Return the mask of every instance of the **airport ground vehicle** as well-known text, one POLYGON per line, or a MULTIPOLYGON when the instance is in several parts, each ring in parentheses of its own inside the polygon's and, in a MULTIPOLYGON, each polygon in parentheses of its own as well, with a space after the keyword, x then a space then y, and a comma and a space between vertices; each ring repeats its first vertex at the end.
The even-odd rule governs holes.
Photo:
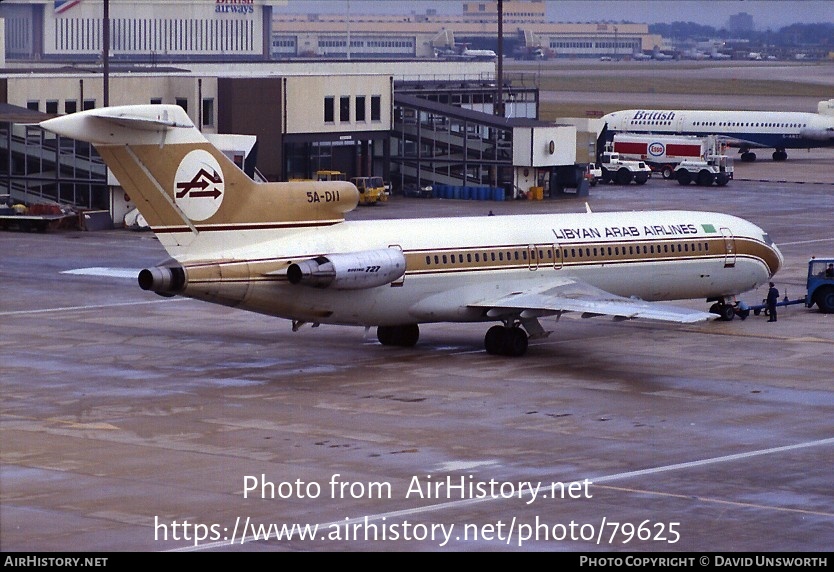
POLYGON ((355 177, 350 180, 359 190, 359 204, 364 204, 369 205, 386 202, 388 197, 382 177, 374 176, 368 177, 355 177))
POLYGON ((343 172, 331 170, 317 170, 315 176, 315 181, 346 181, 346 176, 343 172))
POLYGON ((680 184, 685 186, 694 181, 698 186, 709 186, 714 183, 718 186, 725 186, 733 176, 733 170, 732 158, 725 155, 712 155, 705 159, 692 160, 682 161, 674 170, 672 176, 680 184))
POLYGON ((605 150, 599 154, 598 165, 601 170, 601 179, 603 183, 615 182, 619 184, 626 185, 633 181, 639 185, 645 184, 651 176, 651 169, 643 160, 631 160, 623 158, 618 152, 615 152, 611 146, 607 146, 605 150))
POLYGON ((675 178, 683 186, 695 181, 698 185, 708 186, 714 183, 720 186, 726 185, 733 176, 733 160, 724 153, 725 147, 716 136, 701 137, 681 135, 625 133, 614 133, 612 139, 613 150, 619 153, 624 159, 643 160, 654 172, 658 172, 666 179, 675 178))
POLYGON ((319 170, 314 173, 314 178, 294 177, 289 179, 290 182, 315 181, 346 181, 347 179, 346 174, 340 171, 332 170, 319 170))
POLYGON ((593 163, 589 163, 585 168, 583 175, 588 182, 590 186, 594 186, 601 180, 602 176, 602 169, 597 165, 593 163))
POLYGON ((36 230, 44 233, 51 224, 76 214, 69 213, 57 205, 49 204, 36 204, 29 206, 14 202, 9 194, 2 194, 0 198, 0 229, 16 228, 22 231, 36 230))
MULTIPOLYGON (((776 305, 783 306, 803 304, 809 309, 816 304, 820 311, 827 314, 834 313, 834 258, 812 258, 808 264, 808 272, 806 282, 806 295, 800 298, 791 299, 786 295, 776 305)), ((767 316, 766 305, 763 303, 759 305, 751 306, 750 309, 755 315, 759 315, 763 310, 767 316)))
POLYGON ((434 194, 433 185, 420 185, 416 183, 411 183, 403 186, 402 192, 404 197, 423 198, 433 198, 434 194))

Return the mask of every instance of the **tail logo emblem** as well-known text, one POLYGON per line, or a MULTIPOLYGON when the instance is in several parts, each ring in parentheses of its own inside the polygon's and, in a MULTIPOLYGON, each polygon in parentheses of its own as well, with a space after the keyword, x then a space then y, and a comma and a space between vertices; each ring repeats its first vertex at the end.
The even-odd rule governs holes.
POLYGON ((220 207, 224 194, 224 184, 222 170, 216 159, 208 152, 204 150, 193 150, 183 158, 176 172, 175 181, 174 200, 177 205, 190 220, 203 221, 214 215, 220 207))

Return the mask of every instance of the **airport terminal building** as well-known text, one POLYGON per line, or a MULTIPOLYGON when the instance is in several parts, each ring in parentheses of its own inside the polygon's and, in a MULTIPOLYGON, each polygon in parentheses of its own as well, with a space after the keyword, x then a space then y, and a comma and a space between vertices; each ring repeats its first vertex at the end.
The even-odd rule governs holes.
MULTIPOLYGON (((110 1, 111 57, 102 62, 102 0, 55 2, 13 0, 0 5, 5 24, 6 67, 0 73, 0 104, 4 105, 0 126, 0 185, 18 197, 33 197, 111 210, 115 219, 130 204, 114 204, 113 184, 94 150, 82 143, 57 139, 34 127, 17 123, 21 112, 29 113, 26 123, 97 107, 143 103, 179 104, 205 134, 238 134, 256 136, 255 155, 259 172, 267 181, 311 177, 319 170, 336 170, 351 176, 383 176, 398 191, 406 185, 440 185, 463 192, 466 186, 504 188, 509 197, 549 185, 549 173, 556 165, 573 170, 576 159, 576 128, 538 122, 538 90, 534 87, 496 86, 496 61, 470 61, 433 57, 341 57, 335 52, 317 53, 317 57, 274 58, 280 2, 237 1, 191 2, 148 0, 127 18, 123 2, 110 1)), ((461 19, 454 24, 494 31, 494 23, 461 19)), ((351 45, 363 37, 353 22, 351 45)), ((296 46, 305 32, 298 30, 296 46)))
MULTIPOLYGON (((350 14, 348 10, 339 14, 290 14, 285 7, 300 0, 144 0, 111 0, 107 5, 110 24, 110 56, 113 61, 167 63, 219 61, 265 61, 292 58, 338 57, 343 58, 432 58, 453 53, 456 46, 467 44, 496 47, 497 2, 462 2, 460 15, 442 15, 432 12, 403 16, 350 14)), ((12 63, 22 61, 88 63, 100 61, 104 43, 101 24, 105 4, 102 0, 4 0, 0 6, 0 18, 5 20, 6 58, 12 63)), ((648 33, 647 23, 554 23, 545 21, 543 0, 508 0, 504 2, 504 34, 508 56, 526 57, 539 47, 547 57, 628 57, 636 53, 664 47, 662 37, 648 33)))

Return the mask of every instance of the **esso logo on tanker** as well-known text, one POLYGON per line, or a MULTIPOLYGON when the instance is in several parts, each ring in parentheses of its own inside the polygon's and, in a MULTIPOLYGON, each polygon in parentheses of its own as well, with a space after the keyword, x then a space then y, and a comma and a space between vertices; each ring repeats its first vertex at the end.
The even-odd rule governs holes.
POLYGON ((665 155, 665 147, 662 143, 658 142, 653 142, 648 147, 648 153, 653 156, 657 157, 665 155))

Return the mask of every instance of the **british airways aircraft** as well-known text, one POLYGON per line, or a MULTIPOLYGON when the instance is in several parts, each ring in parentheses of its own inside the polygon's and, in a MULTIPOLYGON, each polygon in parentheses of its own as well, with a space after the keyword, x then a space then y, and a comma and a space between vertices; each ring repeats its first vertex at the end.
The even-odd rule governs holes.
POLYGON ((754 111, 670 110, 637 109, 617 111, 606 115, 602 118, 609 131, 639 133, 666 133, 702 136, 715 135, 724 139, 729 146, 738 147, 742 161, 755 161, 756 155, 750 150, 757 148, 774 148, 773 161, 782 161, 788 158, 786 149, 806 149, 824 147, 834 147, 834 98, 818 103, 818 113, 798 112, 754 111))

